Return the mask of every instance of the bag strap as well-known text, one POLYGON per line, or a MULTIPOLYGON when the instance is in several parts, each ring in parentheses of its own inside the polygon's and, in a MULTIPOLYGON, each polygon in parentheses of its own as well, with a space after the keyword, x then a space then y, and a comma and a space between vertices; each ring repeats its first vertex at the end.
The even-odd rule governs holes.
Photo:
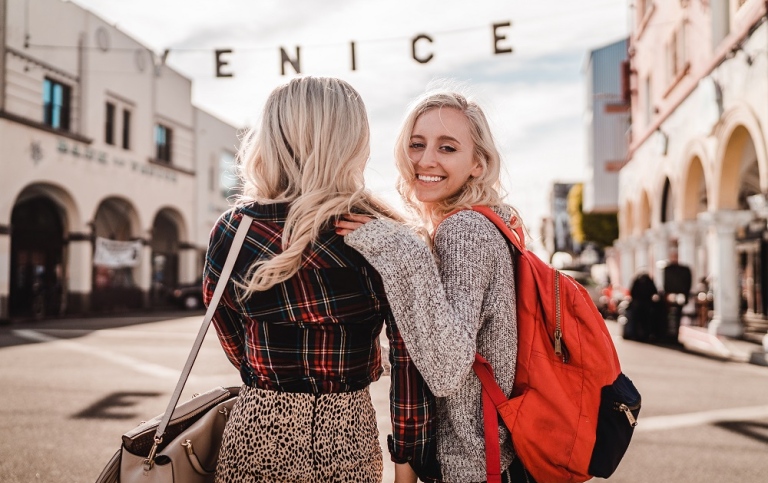
POLYGON ((171 398, 155 434, 155 442, 149 456, 149 461, 153 461, 157 445, 161 442, 166 429, 175 409, 200 349, 213 317, 218 307, 220 300, 229 281, 232 270, 249 229, 253 218, 247 215, 243 215, 229 251, 211 300, 209 304, 203 321, 171 398))
MULTIPOLYGON (((488 206, 480 205, 472 206, 472 210, 480 213, 486 216, 505 236, 521 253, 524 253, 525 247, 525 238, 522 226, 518 226, 511 230, 505 221, 495 212, 488 206)), ((517 220, 514 217, 513 220, 517 220)))
POLYGON ((495 380, 492 367, 484 357, 476 353, 472 368, 482 383, 482 396, 486 461, 487 483, 501 483, 501 457, 499 441, 499 423, 497 411, 497 407, 508 399, 495 380))

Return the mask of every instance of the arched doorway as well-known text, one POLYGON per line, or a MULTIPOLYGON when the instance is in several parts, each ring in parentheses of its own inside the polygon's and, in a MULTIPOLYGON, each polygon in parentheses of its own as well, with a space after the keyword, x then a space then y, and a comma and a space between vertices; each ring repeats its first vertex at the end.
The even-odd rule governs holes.
POLYGON ((161 306, 169 303, 169 294, 179 283, 179 255, 181 228, 178 214, 171 210, 165 209, 158 212, 153 223, 151 244, 152 252, 152 302, 154 306, 161 306))
POLYGON ((98 205, 93 223, 93 233, 96 246, 94 252, 92 309, 98 312, 107 312, 133 310, 144 307, 143 293, 137 282, 138 269, 141 255, 141 241, 138 236, 140 224, 134 208, 129 201, 119 198, 107 198, 98 205), (136 257, 124 256, 125 252, 136 253, 136 257))
POLYGON ((14 317, 30 317, 41 318, 47 315, 60 315, 64 309, 64 224, 62 211, 56 203, 46 196, 34 196, 20 201, 14 206, 11 217, 11 267, 9 302, 9 316, 14 317))

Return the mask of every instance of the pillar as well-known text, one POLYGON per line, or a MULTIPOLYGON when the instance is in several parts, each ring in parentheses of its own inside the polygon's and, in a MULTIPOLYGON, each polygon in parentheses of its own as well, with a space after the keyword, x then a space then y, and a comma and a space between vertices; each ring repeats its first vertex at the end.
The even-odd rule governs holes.
POLYGON ((178 276, 179 284, 185 284, 194 282, 202 277, 202 266, 199 262, 198 255, 198 250, 192 245, 185 243, 181 243, 179 249, 179 272, 178 276))
POLYGON ((629 288, 634 277, 635 267, 635 257, 632 239, 618 240, 614 244, 614 248, 619 252, 619 258, 620 280, 616 281, 620 283, 622 287, 629 288))
POLYGON ((654 274, 649 266, 648 251, 648 240, 643 236, 639 236, 635 238, 634 249, 634 267, 635 269, 632 278, 638 273, 645 270, 650 275, 654 274))
POLYGON ((135 272, 136 278, 135 278, 137 286, 140 290, 142 295, 142 308, 149 308, 151 304, 150 298, 153 276, 152 249, 147 240, 142 240, 142 246, 138 265, 135 272))
POLYGON ((658 290, 663 290, 663 271, 669 256, 669 236, 665 227, 661 227, 647 231, 653 254, 653 264, 652 271, 649 271, 653 278, 658 290))
POLYGON ((90 309, 90 302, 92 291, 93 259, 93 246, 90 234, 84 233, 70 233, 68 237, 67 254, 67 279, 66 284, 67 312, 77 314, 87 313, 90 309))
POLYGON ((0 324, 10 321, 9 314, 10 268, 11 249, 10 244, 11 239, 10 234, 10 227, 6 226, 0 225, 0 324))
POLYGON ((737 229, 750 221, 754 214, 749 211, 719 211, 699 213, 698 218, 709 225, 708 243, 709 264, 714 298, 714 315, 709 327, 710 333, 732 337, 738 337, 742 335, 743 329, 740 318, 740 301, 738 271, 738 266, 736 254, 736 233, 737 229))

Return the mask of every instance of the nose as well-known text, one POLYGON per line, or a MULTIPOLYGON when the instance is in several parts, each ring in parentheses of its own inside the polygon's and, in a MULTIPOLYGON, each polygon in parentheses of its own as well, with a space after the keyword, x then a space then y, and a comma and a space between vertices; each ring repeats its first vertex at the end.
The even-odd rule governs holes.
POLYGON ((418 159, 414 159, 414 163, 421 167, 433 167, 437 165, 437 157, 433 150, 429 149, 424 149, 418 159))

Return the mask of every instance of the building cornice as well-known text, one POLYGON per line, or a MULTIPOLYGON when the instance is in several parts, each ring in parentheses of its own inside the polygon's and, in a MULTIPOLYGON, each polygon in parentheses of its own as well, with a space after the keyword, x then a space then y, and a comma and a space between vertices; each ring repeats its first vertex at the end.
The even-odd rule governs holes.
POLYGON ((91 144, 93 139, 74 133, 54 128, 43 123, 26 118, 6 111, 0 111, 0 119, 4 119, 46 132, 60 136, 69 138, 73 140, 87 144, 91 144))
POLYGON ((26 61, 37 65, 58 75, 69 79, 75 82, 79 82, 79 78, 78 76, 60 69, 52 65, 28 55, 12 47, 6 46, 6 51, 26 61))

